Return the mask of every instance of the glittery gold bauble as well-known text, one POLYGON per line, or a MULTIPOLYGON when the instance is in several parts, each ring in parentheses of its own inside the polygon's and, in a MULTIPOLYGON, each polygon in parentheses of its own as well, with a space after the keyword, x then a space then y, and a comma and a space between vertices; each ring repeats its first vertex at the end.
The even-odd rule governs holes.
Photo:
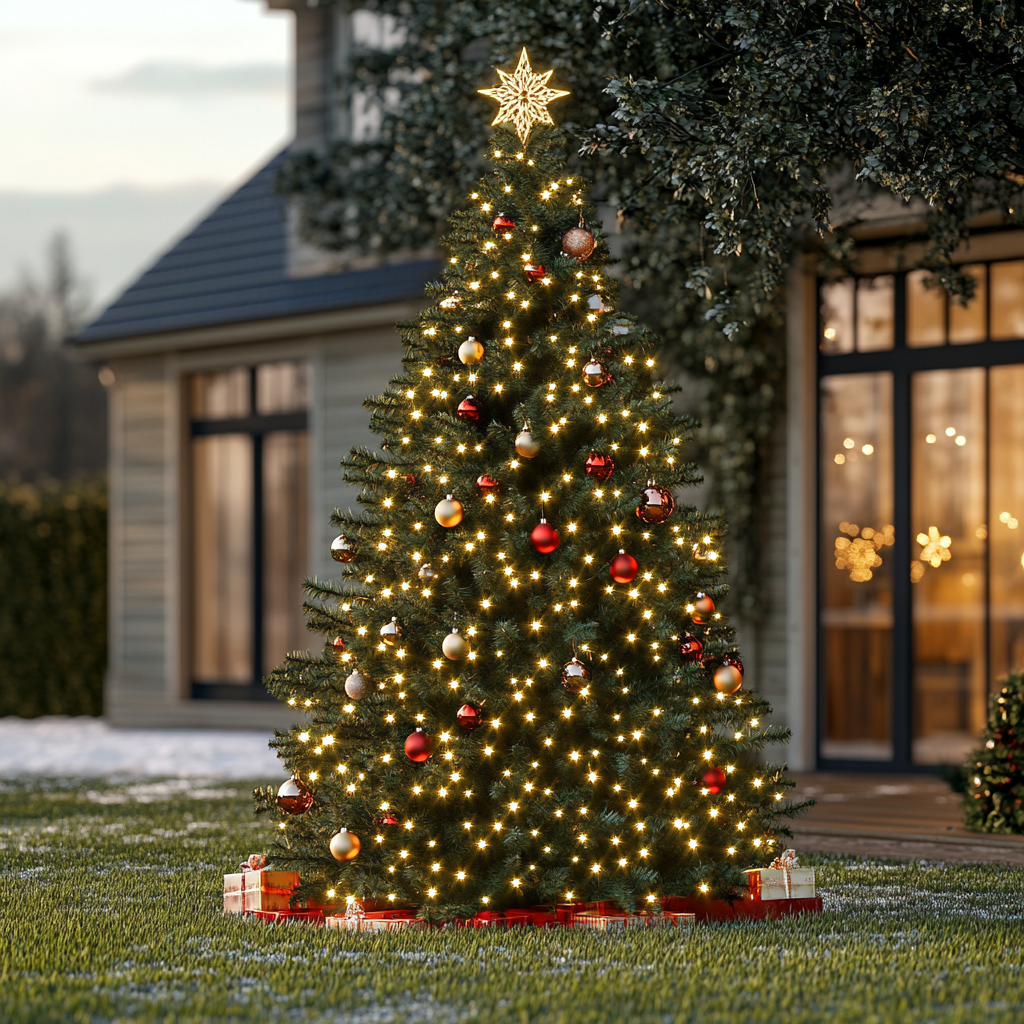
POLYGON ((743 678, 741 672, 733 665, 726 664, 716 669, 713 678, 715 688, 718 692, 729 695, 735 692, 742 686, 743 678))
POLYGON ((540 451, 540 444, 534 440, 528 428, 524 428, 515 439, 515 450, 522 457, 530 459, 534 458, 540 451))
POLYGON ((445 638, 442 644, 442 650, 445 656, 451 660, 464 660, 469 655, 469 646, 465 639, 454 629, 445 638))
POLYGON ((392 617, 391 621, 383 625, 380 630, 380 635, 383 642, 387 645, 394 646, 402 634, 402 629, 396 617, 392 617))
POLYGON ((585 228, 581 227, 571 228, 562 238, 562 251, 567 255, 575 257, 578 262, 583 262, 593 253, 596 243, 593 234, 585 228))
POLYGON ((329 849, 334 858, 342 862, 354 859, 359 854, 361 845, 358 837, 344 829, 342 829, 332 837, 329 844, 329 849))
POLYGON ((450 494, 445 498, 438 502, 435 508, 435 519, 442 527, 451 528, 461 524, 463 517, 463 505, 450 494))
POLYGON ((482 361, 484 357, 485 351, 483 344, 474 337, 468 337, 460 346, 458 350, 458 355, 461 362, 466 365, 473 365, 482 361))

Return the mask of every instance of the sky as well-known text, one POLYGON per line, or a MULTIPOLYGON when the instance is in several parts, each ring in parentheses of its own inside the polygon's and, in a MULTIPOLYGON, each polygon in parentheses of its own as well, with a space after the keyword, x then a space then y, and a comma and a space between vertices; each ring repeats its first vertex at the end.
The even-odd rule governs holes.
POLYGON ((292 20, 287 12, 266 12, 262 0, 6 0, 0 4, 0 291, 10 286, 24 268, 39 273, 47 238, 60 227, 68 231, 77 261, 92 286, 94 302, 111 297, 219 196, 244 179, 287 141, 291 130, 290 75, 292 20))

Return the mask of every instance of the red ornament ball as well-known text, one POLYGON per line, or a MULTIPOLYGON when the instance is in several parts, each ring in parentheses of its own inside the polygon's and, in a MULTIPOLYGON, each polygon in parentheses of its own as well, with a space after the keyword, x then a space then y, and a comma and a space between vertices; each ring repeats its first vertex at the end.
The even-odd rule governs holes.
POLYGON ((533 283, 544 278, 547 273, 545 267, 541 264, 533 265, 527 263, 524 267, 524 273, 528 282, 533 283))
POLYGON ((376 826, 390 826, 399 824, 398 819, 392 814, 392 813, 388 812, 384 814, 377 816, 372 819, 372 824, 376 826))
POLYGON ((637 574, 639 566, 635 559, 621 549, 610 564, 610 573, 615 582, 624 584, 632 581, 637 574))
POLYGON ((592 677, 591 670, 574 656, 572 660, 564 665, 560 677, 562 686, 570 693, 579 693, 582 688, 589 683, 592 677))
POLYGON ((461 401, 458 406, 456 412, 456 417, 462 421, 473 424, 479 424, 483 418, 483 407, 481 402, 471 395, 461 401))
POLYGON ((695 624, 704 625, 710 622, 715 610, 714 600, 705 594, 700 593, 697 598, 692 615, 692 619, 695 624))
POLYGON ((331 545, 331 554, 333 559, 341 563, 348 563, 355 559, 358 552, 358 547, 343 534, 335 538, 331 545))
POLYGON ((585 461, 585 471, 587 475, 600 481, 604 481, 610 478, 615 470, 615 463, 611 456, 592 451, 585 461))
POLYGON ((512 232, 515 228, 515 221, 503 214, 498 214, 495 218, 492 225, 494 232, 499 234, 512 232))
POLYGON ((281 785, 278 791, 276 801, 279 807, 287 814, 294 815, 305 813, 313 804, 313 795, 303 782, 298 778, 294 776, 281 785))
POLYGON ((556 550, 559 545, 560 540, 558 532, 554 527, 547 523, 546 519, 541 519, 540 523, 534 527, 530 535, 531 542, 538 553, 549 554, 556 550))
POLYGON ((582 227, 571 228, 562 238, 562 250, 566 255, 575 257, 580 262, 585 261, 593 252, 596 246, 595 238, 590 231, 582 227))
POLYGON ((425 762, 431 755, 433 746, 433 739, 421 729, 417 730, 408 736, 404 745, 406 755, 413 761, 419 763, 425 762))
POLYGON ((695 663, 700 661, 703 655, 704 645, 700 640, 691 634, 686 634, 683 638, 680 645, 680 652, 681 660, 685 663, 695 663))
POLYGON ((612 381, 612 375, 605 365, 601 362, 595 359, 591 359, 583 366, 582 376, 583 382, 588 386, 592 388, 599 388, 612 381))
POLYGON ((712 794, 717 794, 725 788, 727 779, 725 773, 719 768, 713 767, 701 778, 702 787, 706 789, 712 794))
POLYGON ((332 645, 337 652, 341 652, 345 650, 346 646, 344 639, 340 636, 338 636, 332 641, 332 645))
POLYGON ((467 702, 460 707, 456 713, 456 722, 462 728, 468 731, 474 731, 482 726, 484 722, 483 707, 473 702, 467 702))
POLYGON ((485 495, 489 493, 497 494, 501 488, 501 483, 487 474, 482 474, 477 478, 476 485, 479 492, 485 495))
POLYGON ((653 525, 665 522, 674 511, 674 499, 669 489, 656 485, 650 484, 641 491, 640 500, 635 513, 643 522, 653 525))

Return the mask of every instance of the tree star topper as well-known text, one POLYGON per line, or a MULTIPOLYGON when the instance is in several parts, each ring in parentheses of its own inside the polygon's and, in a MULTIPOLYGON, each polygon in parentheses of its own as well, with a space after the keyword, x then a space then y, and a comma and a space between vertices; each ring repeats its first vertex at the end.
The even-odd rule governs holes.
POLYGON ((517 133, 525 146, 533 124, 554 124, 546 105, 555 99, 568 95, 568 91, 547 88, 547 83, 553 72, 533 74, 527 52, 524 46, 514 75, 510 75, 500 69, 496 69, 502 83, 498 88, 477 90, 482 94, 492 97, 500 103, 499 111, 492 124, 510 123, 515 126, 517 133))

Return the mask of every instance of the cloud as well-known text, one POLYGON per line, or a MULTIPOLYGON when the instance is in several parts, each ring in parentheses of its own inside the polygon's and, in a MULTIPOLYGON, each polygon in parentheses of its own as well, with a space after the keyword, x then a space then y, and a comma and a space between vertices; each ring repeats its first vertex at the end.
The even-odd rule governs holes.
POLYGON ((126 95, 142 95, 189 96, 234 93, 263 94, 282 94, 287 86, 288 70, 285 65, 268 62, 218 66, 206 66, 195 63, 170 61, 154 61, 137 65, 114 77, 93 82, 91 88, 97 91, 126 95))

